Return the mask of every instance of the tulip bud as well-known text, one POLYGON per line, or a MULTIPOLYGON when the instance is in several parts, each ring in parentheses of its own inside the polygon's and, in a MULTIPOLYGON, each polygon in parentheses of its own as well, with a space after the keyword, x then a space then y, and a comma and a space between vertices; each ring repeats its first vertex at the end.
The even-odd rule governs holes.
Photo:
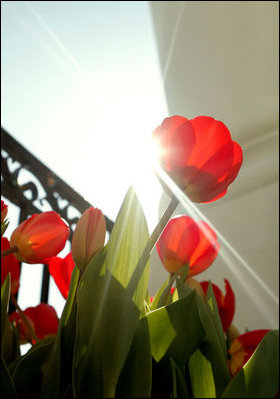
POLYGON ((69 235, 69 228, 56 212, 52 211, 48 211, 40 214, 35 214, 33 215, 18 226, 11 235, 10 243, 11 247, 16 247, 17 251, 14 254, 19 261, 33 264, 34 263, 48 263, 49 258, 57 255, 64 247, 69 235))
POLYGON ((104 246, 106 231, 106 222, 102 211, 93 207, 89 207, 83 214, 79 220, 76 226, 75 230, 73 234, 72 245, 72 256, 77 266, 80 270, 84 270, 86 266, 95 254, 104 246))

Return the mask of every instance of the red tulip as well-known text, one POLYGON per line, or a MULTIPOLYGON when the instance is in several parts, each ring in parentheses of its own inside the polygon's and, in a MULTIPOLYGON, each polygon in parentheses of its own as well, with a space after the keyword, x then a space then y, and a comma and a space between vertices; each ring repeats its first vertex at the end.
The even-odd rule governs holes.
POLYGON ((267 329, 263 329, 259 330, 254 330, 243 334, 238 337, 232 342, 230 347, 228 351, 229 359, 229 369, 232 376, 236 375, 238 372, 249 359, 252 355, 263 338, 267 332, 272 331, 267 329))
MULTIPOLYGON (((9 254, 1 259, 1 287, 4 282, 9 272, 11 276, 11 293, 14 294, 18 291, 19 287, 20 268, 19 263, 19 262, 13 254, 9 254)), ((9 240, 7 238, 3 237, 1 239, 1 251, 6 250, 10 248, 9 240)))
POLYGON ((180 268, 188 263, 189 267, 188 277, 198 274, 210 266, 216 257, 218 253, 220 245, 217 241, 216 233, 212 230, 208 224, 202 221, 196 222, 188 216, 181 216, 171 219, 168 223, 156 245, 158 253, 167 271, 171 273, 177 272, 180 268))
POLYGON ((33 264, 36 263, 48 263, 49 258, 57 255, 64 247, 69 235, 69 228, 56 212, 52 211, 48 211, 40 214, 35 214, 19 225, 12 234, 10 241, 11 247, 16 246, 18 250, 15 254, 19 261, 33 264))
POLYGON ((106 231, 106 222, 102 211, 93 207, 89 207, 83 214, 79 220, 76 226, 75 230, 73 234, 72 245, 72 256, 77 266, 82 270, 83 270, 95 254, 104 246, 106 231))
POLYGON ((2 199, 1 202, 1 224, 3 223, 7 215, 8 209, 8 207, 2 199))
MULTIPOLYGON (((35 307, 29 307, 23 311, 24 315, 28 318, 28 320, 31 324, 38 339, 42 339, 48 336, 54 335, 57 333, 59 321, 57 314, 55 310, 52 306, 45 303, 42 303, 35 307)), ((27 342, 31 340, 31 336, 20 315, 16 310, 10 316, 10 320, 14 322, 19 329, 21 343, 27 342)), ((36 342, 32 341, 33 345, 36 342)))
POLYGON ((55 257, 50 260, 48 265, 50 274, 53 278, 63 297, 66 299, 68 295, 69 291, 71 278, 73 269, 75 265, 74 261, 72 257, 71 251, 65 258, 55 257))
MULTIPOLYGON (((164 119, 161 125, 153 131, 153 136, 159 147, 159 161, 162 167, 189 198, 192 202, 202 203, 214 201, 226 194, 228 186, 233 182, 237 175, 241 166, 243 160, 241 147, 236 142, 232 141, 230 132, 223 123, 207 116, 200 116, 193 119, 188 119, 181 116, 173 116, 164 119)), ((169 190, 163 181, 161 181, 163 187, 169 195, 169 190)))
MULTIPOLYGON (((232 322, 235 310, 235 298, 234 293, 228 280, 224 278, 226 294, 224 295, 218 286, 212 283, 213 291, 216 299, 220 317, 224 332, 227 331, 232 322)), ((203 289, 205 295, 206 295, 209 283, 208 281, 204 281, 200 283, 203 289)))

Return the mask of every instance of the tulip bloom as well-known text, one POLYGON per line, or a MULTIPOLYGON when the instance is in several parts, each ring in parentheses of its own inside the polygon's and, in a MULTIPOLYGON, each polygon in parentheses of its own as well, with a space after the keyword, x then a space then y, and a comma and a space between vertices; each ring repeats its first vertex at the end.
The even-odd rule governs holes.
MULTIPOLYGON (((14 294, 18 291, 19 287, 20 268, 19 263, 19 262, 13 254, 9 254, 1 259, 1 287, 4 282, 9 272, 11 276, 11 293, 14 294)), ((2 236, 1 241, 1 250, 5 250, 10 249, 10 244, 8 239, 2 236)))
MULTIPOLYGON (((235 310, 235 298, 234 293, 228 280, 224 278, 226 294, 224 295, 218 286, 212 283, 213 290, 216 300, 223 329, 226 332, 231 324, 232 322, 235 310)), ((205 295, 206 295, 209 283, 208 281, 204 281, 200 283, 203 289, 205 295)))
POLYGON ((64 247, 69 235, 69 228, 64 221, 60 218, 59 214, 53 211, 49 211, 39 214, 35 214, 26 220, 17 227, 12 234, 10 241, 11 247, 17 247, 17 251, 15 255, 19 261, 33 264, 36 263, 48 263, 49 258, 57 255, 64 247))
POLYGON ((69 291, 72 273, 75 264, 74 262, 71 251, 65 258, 55 257, 50 260, 48 266, 50 275, 54 278, 54 280, 62 295, 65 299, 67 298, 69 291))
POLYGON ((168 272, 173 273, 177 272, 184 265, 189 264, 189 268, 188 277, 198 274, 210 266, 216 257, 218 253, 220 245, 217 241, 216 233, 212 230, 208 224, 202 221, 196 222, 188 216, 180 216, 170 220, 164 230, 156 245, 159 256, 168 272))
MULTIPOLYGON (((232 141, 230 132, 223 123, 207 116, 200 116, 193 119, 188 119, 181 116, 173 116, 164 119, 161 125, 153 131, 153 137, 159 147, 159 161, 162 167, 179 187, 184 191, 191 201, 201 203, 212 202, 225 195, 228 187, 235 179, 242 164, 243 159, 241 147, 236 142, 232 141)), ((169 190, 164 182, 160 182, 169 195, 169 190)))
POLYGON ((249 359, 252 355, 263 338, 267 332, 272 331, 267 329, 263 329, 259 330, 254 330, 243 334, 238 337, 232 342, 230 347, 228 351, 229 363, 229 369, 232 376, 236 375, 238 372, 249 359))
POLYGON ((75 230, 73 234, 72 245, 72 256, 77 266, 82 270, 83 270, 95 254, 104 246, 106 231, 106 222, 102 211, 93 207, 89 207, 83 214, 77 223, 75 230))
MULTIPOLYGON (((23 312, 26 317, 33 328, 36 335, 39 340, 55 334, 57 333, 59 321, 57 314, 55 310, 52 306, 45 303, 42 303, 35 307, 29 307, 25 310, 23 312)), ((30 341, 31 337, 27 327, 25 325, 19 313, 16 311, 10 315, 10 321, 14 323, 19 330, 20 339, 20 343, 25 343, 30 341)), ((36 342, 32 341, 33 345, 36 342)))
POLYGON ((8 209, 8 207, 2 199, 1 202, 1 224, 3 223, 7 215, 8 209))

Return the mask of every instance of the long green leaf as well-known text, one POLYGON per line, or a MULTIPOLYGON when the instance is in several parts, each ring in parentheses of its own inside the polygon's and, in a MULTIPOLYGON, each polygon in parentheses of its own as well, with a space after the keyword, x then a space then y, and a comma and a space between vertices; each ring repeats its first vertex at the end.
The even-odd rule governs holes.
POLYGON ((5 362, 8 367, 17 359, 21 356, 20 352, 19 343, 18 333, 17 328, 12 325, 7 314, 6 315, 5 313, 6 321, 1 341, 1 353, 5 362))
POLYGON ((107 245, 107 253, 103 259, 101 268, 97 270, 97 264, 88 265, 80 284, 77 299, 77 333, 75 345, 74 382, 74 392, 77 396, 98 397, 114 397, 118 380, 132 343, 140 315, 144 307, 144 301, 147 291, 149 272, 149 262, 138 267, 138 261, 145 247, 149 237, 147 226, 143 211, 133 190, 129 189, 119 213, 107 245))
POLYGON ((19 397, 23 397, 36 398, 40 397, 42 380, 43 375, 42 370, 42 366, 54 342, 54 337, 48 337, 38 343, 25 354, 17 363, 12 376, 13 378, 16 390, 18 393, 19 397))
POLYGON ((73 389, 74 397, 102 397, 102 372, 101 331, 101 321, 104 303, 103 297, 103 293, 105 289, 104 265, 108 247, 104 247, 100 252, 96 254, 86 268, 81 279, 77 292, 77 307, 76 332, 74 348, 73 369, 73 389))
POLYGON ((75 266, 72 273, 71 282, 69 292, 62 314, 59 324, 58 331, 56 335, 54 343, 42 368, 43 370, 42 397, 51 398, 55 397, 55 398, 59 397, 64 390, 69 378, 66 375, 72 374, 72 352, 74 344, 75 330, 76 306, 73 306, 79 277, 79 269, 75 266), (66 374, 66 367, 68 372, 66 374))
POLYGON ((212 369, 211 364, 201 352, 197 349, 190 358, 188 363, 191 382, 192 387, 192 391, 195 398, 216 398, 215 384, 212 369))
POLYGON ((12 376, 11 376, 6 364, 2 356, 1 357, 1 397, 8 398, 16 398, 18 397, 13 380, 12 376))
POLYGON ((5 221, 1 223, 1 236, 2 238, 9 224, 9 222, 10 221, 6 220, 5 221))
POLYGON ((201 343, 204 335, 204 331, 199 316, 196 301, 196 295, 195 291, 190 291, 188 295, 164 307, 152 311, 148 314, 148 318, 150 331, 152 352, 154 359, 158 362, 166 355, 171 356, 176 363, 180 366, 184 365, 190 356, 198 347, 201 343))
POLYGON ((10 295, 11 279, 10 274, 9 272, 2 286, 1 287, 1 343, 6 322, 6 316, 8 311, 8 307, 10 295))
POLYGON ((159 307, 158 304, 160 299, 166 288, 169 284, 170 283, 170 279, 168 278, 159 289, 156 293, 153 299, 152 303, 150 307, 151 310, 154 310, 158 308, 159 307))
POLYGON ((274 330, 267 333, 264 337, 254 353, 245 365, 231 381, 221 396, 224 398, 231 398, 235 397, 242 398, 274 398, 278 389, 279 391, 279 330, 274 330))
POLYGON ((136 268, 140 257, 145 248, 149 238, 149 233, 145 217, 142 209, 134 190, 130 188, 126 196, 111 234, 106 261, 108 289, 105 306, 106 310, 103 315, 103 335, 104 339, 103 358, 103 370, 104 386, 103 388, 105 396, 113 394, 131 344, 136 328, 140 314, 143 310, 145 297, 147 292, 149 273, 149 261, 141 268, 136 268))
POLYGON ((199 316, 203 326, 205 333, 206 333, 202 344, 200 347, 202 353, 211 363, 215 382, 216 392, 217 396, 219 397, 229 382, 231 378, 229 372, 227 364, 227 360, 224 355, 224 349, 219 336, 216 329, 211 312, 209 312, 209 305, 197 294, 196 296, 197 304, 199 311, 199 316))
POLYGON ((212 284, 213 283, 209 282, 206 297, 208 305, 207 310, 208 310, 214 326, 218 336, 224 355, 225 361, 227 360, 227 354, 226 341, 221 321, 217 304, 213 289, 212 284))
POLYGON ((119 379, 116 394, 117 392, 117 397, 126 398, 150 398, 151 393, 152 375, 152 359, 150 341, 147 317, 145 316, 139 320, 129 353, 119 379))

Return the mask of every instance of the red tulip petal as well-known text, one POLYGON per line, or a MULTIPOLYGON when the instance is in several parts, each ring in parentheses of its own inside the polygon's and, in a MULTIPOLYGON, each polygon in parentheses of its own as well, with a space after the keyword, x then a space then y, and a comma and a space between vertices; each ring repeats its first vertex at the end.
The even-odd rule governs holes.
POLYGON ((178 116, 174 116, 165 119, 162 124, 153 133, 154 137, 160 148, 162 165, 166 170, 167 172, 171 172, 179 167, 187 165, 188 158, 191 153, 195 143, 195 135, 194 130, 188 119, 178 116))
POLYGON ((69 291, 71 278, 73 269, 75 265, 74 261, 72 257, 71 251, 64 259, 57 257, 53 258, 48 262, 50 275, 54 278, 54 280, 62 295, 65 299, 67 298, 69 291))
POLYGON ((195 275, 201 272, 211 265, 218 253, 220 245, 217 241, 217 235, 208 224, 200 220, 197 224, 199 231, 200 235, 199 239, 199 243, 191 255, 190 260, 190 267, 189 276, 195 275))
POLYGON ((229 131, 225 125, 221 122, 216 120, 211 117, 204 116, 200 116, 190 120, 190 122, 194 129, 195 133, 195 140, 196 144, 193 149, 191 155, 188 160, 188 165, 193 165, 199 170, 205 163, 210 158, 224 145, 231 141, 231 136, 229 131))
MULTIPOLYGON (((230 133, 226 126, 221 122, 206 116, 200 116, 191 120, 179 116, 175 116, 170 118, 166 118, 162 124, 154 132, 154 137, 156 137, 162 149, 162 152, 160 157, 162 166, 174 181, 185 193, 192 202, 205 203, 214 201, 220 198, 226 194, 228 185, 231 184, 236 177, 242 164, 242 150, 240 146, 231 139, 230 133)), ((170 195, 170 189, 160 179, 163 189, 170 195)))
POLYGON ((225 291, 226 293, 224 297, 223 305, 221 309, 221 318, 224 331, 227 331, 231 324, 234 316, 235 310, 235 296, 231 286, 228 280, 224 278, 225 286, 225 291))
MULTIPOLYGON (((224 331, 227 331, 232 322, 235 310, 235 298, 234 293, 232 289, 228 280, 224 278, 225 284, 225 290, 226 294, 224 295, 218 286, 212 283, 212 286, 215 297, 217 304, 222 325, 224 331)), ((202 287, 205 294, 206 295, 209 283, 205 281, 200 283, 202 287)))
POLYGON ((269 330, 261 329, 263 330, 256 330, 245 333, 236 338, 232 343, 228 351, 229 355, 230 355, 229 366, 231 374, 234 375, 242 368, 249 359, 254 352, 261 341, 265 335, 269 330))
POLYGON ((49 335, 53 335, 56 334, 58 327, 58 323, 59 321, 55 309, 50 305, 42 303, 35 307, 31 307, 27 308, 24 312, 33 322, 35 327, 35 332, 38 338, 42 339, 49 335))
POLYGON ((189 216, 181 216, 170 220, 157 243, 157 249, 162 262, 169 272, 175 272, 179 270, 179 268, 188 263, 191 255, 199 241, 199 231, 195 222, 189 216))
POLYGON ((11 245, 15 245, 18 247, 18 251, 15 256, 21 261, 29 263, 46 263, 49 258, 58 254, 64 247, 69 235, 69 228, 56 212, 52 211, 34 215, 19 225, 12 234, 11 239, 11 245))
POLYGON ((242 151, 240 146, 234 142, 230 142, 221 148, 206 162, 196 175, 195 182, 195 188, 200 192, 200 197, 204 198, 204 202, 208 202, 218 196, 221 197, 221 193, 226 193, 227 188, 235 179, 239 171, 242 164, 242 151))
MULTIPOLYGON (((20 269, 19 262, 13 254, 9 254, 1 259, 1 287, 4 282, 9 272, 11 275, 11 293, 14 294, 18 291, 19 287, 20 269)), ((10 244, 8 239, 6 237, 2 237, 1 240, 1 249, 2 251, 10 248, 10 244)))

